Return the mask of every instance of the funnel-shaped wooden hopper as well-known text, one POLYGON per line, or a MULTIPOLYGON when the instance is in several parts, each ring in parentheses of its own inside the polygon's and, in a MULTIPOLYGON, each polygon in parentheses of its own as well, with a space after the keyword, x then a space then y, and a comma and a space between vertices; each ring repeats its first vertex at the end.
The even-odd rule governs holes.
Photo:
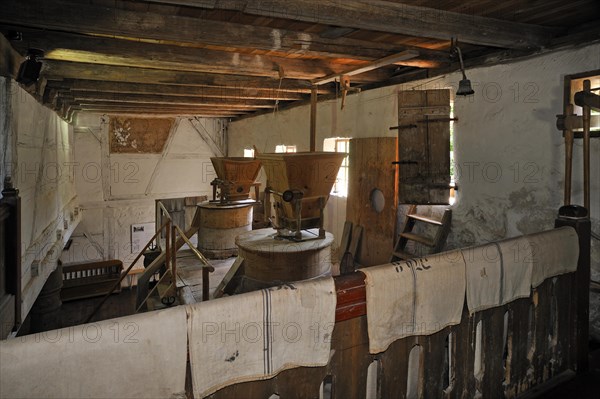
POLYGON ((255 182, 261 167, 261 162, 252 158, 234 157, 212 157, 211 160, 218 178, 224 183, 221 186, 221 195, 226 195, 228 200, 235 201, 248 199, 250 190, 255 182))
MULTIPOLYGON (((321 211, 328 199, 333 185, 336 181, 338 170, 347 153, 323 152, 301 152, 299 153, 270 153, 258 154, 256 158, 261 161, 267 177, 267 185, 274 193, 283 193, 287 191, 297 191, 302 193, 301 216, 301 228, 305 229, 319 227, 321 211)), ((277 216, 277 225, 292 229, 297 229, 297 216, 294 211, 293 201, 289 202, 284 201, 282 196, 275 194, 274 199, 277 216)))

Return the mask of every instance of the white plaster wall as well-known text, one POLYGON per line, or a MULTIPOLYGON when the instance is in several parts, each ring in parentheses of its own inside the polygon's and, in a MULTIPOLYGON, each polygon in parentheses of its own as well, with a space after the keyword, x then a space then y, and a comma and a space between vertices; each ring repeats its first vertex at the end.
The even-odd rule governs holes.
POLYGON ((39 104, 36 100, 13 81, 0 78, 4 89, 8 88, 7 100, 0 105, 3 116, 10 115, 7 125, 10 131, 3 130, 2 135, 7 135, 7 139, 3 137, 3 155, 2 176, 11 175, 14 186, 19 189, 22 203, 21 228, 22 262, 22 274, 21 278, 23 295, 22 318, 26 316, 50 273, 55 269, 64 245, 79 221, 77 198, 72 170, 73 154, 72 142, 73 138, 72 128, 52 111, 39 104))
POLYGON ((80 197, 83 221, 73 236, 73 244, 70 251, 62 258, 66 262, 77 262, 104 259, 121 259, 127 268, 141 248, 131 248, 130 228, 132 224, 155 222, 155 199, 207 195, 212 196, 211 182, 216 176, 209 157, 222 155, 216 153, 219 145, 210 147, 201 136, 199 129, 214 138, 216 143, 226 127, 226 121, 219 119, 195 119, 193 125, 188 118, 177 118, 162 154, 110 154, 108 148, 108 117, 97 114, 80 114, 75 123, 75 160, 78 172, 75 176, 76 187, 80 197))
MULTIPOLYGON (((447 247, 471 245, 551 228, 563 197, 564 143, 561 133, 555 127, 556 115, 562 113, 563 95, 563 79, 565 75, 600 69, 600 44, 596 44, 548 53, 508 63, 469 69, 466 73, 475 86, 475 97, 455 99, 455 115, 460 120, 455 126, 454 151, 459 191, 453 208, 453 225, 447 247)), ((397 92, 401 90, 447 88, 455 89, 461 75, 454 73, 446 76, 373 90, 349 96, 344 110, 340 110, 340 100, 318 103, 317 120, 317 149, 327 137, 363 137, 394 136, 396 131, 389 131, 389 127, 397 125, 397 92)), ((299 151, 309 149, 309 106, 305 106, 234 122, 229 125, 229 140, 230 156, 240 156, 243 149, 255 145, 262 151, 273 152, 275 144, 297 145, 299 151)), ((592 205, 591 214, 593 231, 600 232, 600 141, 592 139, 592 205)), ((573 203, 582 204, 581 140, 575 143, 573 203)), ((591 309, 594 332, 600 340, 600 298, 593 294, 591 309)), ((592 278, 600 281, 600 244, 592 240, 592 278)), ((337 219, 338 230, 343 220, 337 219)))

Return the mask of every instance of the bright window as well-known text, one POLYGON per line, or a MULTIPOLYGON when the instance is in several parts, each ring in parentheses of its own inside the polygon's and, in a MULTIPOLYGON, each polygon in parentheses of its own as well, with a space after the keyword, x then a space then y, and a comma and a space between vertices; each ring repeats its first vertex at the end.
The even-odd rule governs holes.
MULTIPOLYGON (((349 158, 347 155, 343 161, 338 172, 337 177, 331 192, 332 195, 347 197, 348 193, 348 177, 349 158)), ((349 153, 349 144, 350 138, 341 138, 328 138, 324 140, 323 149, 324 151, 335 152, 340 152, 349 153)))
POLYGON ((242 155, 246 158, 254 158, 254 149, 244 149, 244 155, 242 155))
POLYGON ((275 149, 275 152, 278 153, 295 153, 296 151, 296 146, 294 145, 277 145, 275 149))

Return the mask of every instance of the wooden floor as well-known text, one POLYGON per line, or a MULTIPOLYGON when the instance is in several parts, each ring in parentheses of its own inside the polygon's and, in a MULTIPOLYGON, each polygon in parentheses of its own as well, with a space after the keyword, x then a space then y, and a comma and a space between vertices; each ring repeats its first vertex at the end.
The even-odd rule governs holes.
MULTIPOLYGON (((178 279, 177 286, 179 290, 185 286, 189 287, 197 303, 202 301, 202 275, 201 264, 191 250, 186 250, 179 250, 177 258, 177 269, 178 279)), ((214 272, 210 274, 209 278, 210 284, 210 294, 212 296, 216 288, 232 265, 236 258, 232 257, 221 260, 210 260, 211 265, 215 268, 214 272)))

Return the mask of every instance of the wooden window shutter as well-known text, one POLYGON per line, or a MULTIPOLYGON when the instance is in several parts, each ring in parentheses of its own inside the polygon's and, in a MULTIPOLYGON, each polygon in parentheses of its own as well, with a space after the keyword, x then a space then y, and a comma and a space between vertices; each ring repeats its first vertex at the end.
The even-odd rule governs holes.
POLYGON ((398 105, 398 145, 399 181, 398 188, 399 203, 422 205, 449 204, 450 187, 450 90, 413 90, 399 92, 398 105))

